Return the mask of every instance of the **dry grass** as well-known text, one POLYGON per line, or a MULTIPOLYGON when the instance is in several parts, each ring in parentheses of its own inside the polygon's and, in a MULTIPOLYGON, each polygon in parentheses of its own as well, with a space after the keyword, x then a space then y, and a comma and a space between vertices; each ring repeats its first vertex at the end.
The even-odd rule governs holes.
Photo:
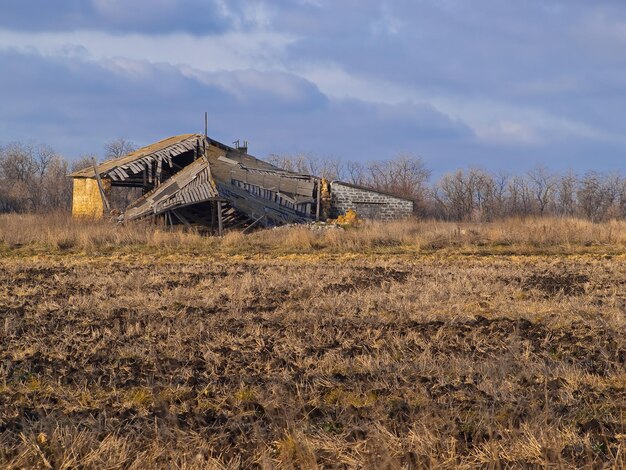
POLYGON ((31 225, 29 234, 14 230, 15 219, 0 217, 0 238, 6 246, 0 261, 0 467, 5 468, 450 468, 623 468, 626 463, 626 269, 622 223, 595 225, 577 221, 512 221, 486 226, 460 226, 436 222, 369 225, 358 229, 313 233, 300 228, 228 235, 221 239, 148 228, 116 228, 105 224, 31 225), (56 241, 74 233, 77 243, 62 250, 56 241), (502 245, 524 255, 502 254, 502 245))
POLYGON ((21 251, 64 252, 133 251, 137 248, 143 250, 168 250, 189 252, 210 250, 227 254, 269 252, 305 253, 322 252, 334 253, 371 251, 381 253, 425 253, 449 250, 453 252, 519 254, 544 252, 549 253, 620 253, 626 251, 626 221, 614 221, 597 224, 578 219, 510 219, 494 223, 472 224, 414 220, 389 223, 372 222, 344 230, 312 231, 306 228, 297 227, 259 231, 245 235, 240 232, 231 232, 222 238, 203 236, 194 231, 168 230, 152 223, 137 223, 121 226, 108 221, 76 220, 66 214, 44 215, 0 215, 0 244, 7 252, 21 251))
POLYGON ((9 248, 42 249, 47 252, 51 249, 62 251, 76 251, 139 245, 163 247, 176 247, 184 244, 195 245, 206 245, 207 239, 193 232, 171 231, 166 231, 160 226, 149 223, 140 223, 125 225, 118 225, 111 221, 103 220, 75 219, 64 213, 47 215, 20 214, 0 214, 0 242, 9 248))

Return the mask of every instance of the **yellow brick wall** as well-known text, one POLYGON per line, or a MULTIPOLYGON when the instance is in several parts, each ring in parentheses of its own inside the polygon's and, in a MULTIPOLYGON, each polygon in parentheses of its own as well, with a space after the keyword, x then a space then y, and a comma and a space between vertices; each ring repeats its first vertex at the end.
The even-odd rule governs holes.
MULTIPOLYGON (((73 178, 73 190, 72 213, 73 217, 88 217, 99 218, 103 217, 104 211, 104 204, 99 189, 97 180, 94 178, 73 178)), ((102 182, 106 193, 110 188, 110 180, 104 178, 102 182)))

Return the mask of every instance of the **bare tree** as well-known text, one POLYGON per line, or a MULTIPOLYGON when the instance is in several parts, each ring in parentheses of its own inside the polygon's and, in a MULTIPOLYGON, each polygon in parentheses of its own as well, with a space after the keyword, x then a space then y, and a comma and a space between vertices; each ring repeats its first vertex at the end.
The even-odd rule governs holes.
POLYGON ((344 172, 345 174, 344 166, 342 162, 339 158, 329 157, 326 157, 319 159, 319 166, 318 175, 330 181, 344 179, 344 172))
POLYGON ((557 184, 557 179, 545 168, 540 166, 528 172, 530 186, 539 210, 539 215, 544 215, 545 212, 552 199, 553 194, 557 184))
POLYGON ((618 214, 618 218, 626 218, 626 178, 621 177, 621 181, 619 186, 618 209, 619 207, 618 214))
POLYGON ((14 181, 23 182, 29 181, 37 171, 37 165, 33 153, 33 146, 20 143, 12 143, 1 149, 0 160, 0 170, 1 174, 5 179, 9 179, 14 181))
POLYGON ((341 160, 337 158, 327 157, 319 157, 309 154, 303 153, 295 155, 280 155, 272 154, 267 159, 268 162, 278 167, 289 171, 317 176, 331 180, 340 179, 343 175, 344 170, 341 160))
POLYGON ((377 189, 391 192, 404 197, 412 199, 419 204, 423 203, 426 192, 426 184, 432 172, 426 168, 421 158, 408 154, 400 154, 389 160, 370 163, 368 168, 369 172, 368 184, 377 189))
POLYGON ((272 154, 266 160, 271 164, 285 170, 298 173, 311 174, 315 174, 317 167, 312 156, 307 154, 287 155, 282 155, 272 154))
POLYGON ((520 216, 527 216, 531 214, 532 206, 532 197, 531 192, 527 178, 522 175, 515 175, 510 180, 508 186, 508 206, 507 215, 520 216))
POLYGON ((606 176, 605 179, 605 189, 604 189, 607 207, 606 211, 604 215, 604 219, 614 219, 622 217, 623 213, 621 204, 622 198, 622 193, 624 185, 623 178, 618 174, 613 173, 606 176))
POLYGON ((570 217, 575 214, 576 206, 576 196, 577 176, 571 171, 569 171, 558 179, 556 186, 556 214, 562 216, 570 217))
POLYGON ((477 169, 471 169, 469 172, 470 188, 474 195, 475 205, 474 213, 472 219, 478 221, 491 221, 501 216, 503 211, 503 192, 506 187, 506 177, 499 175, 498 179, 491 174, 483 170, 477 169))
POLYGON ((97 155, 84 155, 73 161, 70 165, 70 171, 71 173, 75 172, 92 167, 94 159, 97 160, 97 155))
POLYGON ((622 193, 624 184, 620 175, 613 175, 607 176, 597 172, 591 171, 585 174, 580 181, 577 194, 579 212, 582 216, 594 221, 599 221, 619 216, 623 214, 622 207, 622 193))
POLYGON ((106 143, 104 147, 105 151, 105 159, 112 159, 121 157, 137 149, 136 144, 131 141, 121 137, 120 137, 106 143))
POLYGON ((366 184, 366 171, 365 167, 361 162, 349 161, 345 165, 346 171, 347 181, 352 184, 358 185, 362 185, 366 184))
POLYGON ((470 219, 474 208, 474 198, 470 180, 464 171, 459 170, 453 173, 449 173, 443 176, 438 183, 433 193, 442 211, 444 218, 452 220, 457 220, 462 221, 470 219))
POLYGON ((507 176, 503 174, 498 175, 497 177, 481 169, 470 169, 465 171, 459 171, 445 175, 438 183, 434 192, 434 196, 444 214, 445 218, 457 220, 489 221, 501 216, 505 210, 505 195, 507 184, 507 176))
POLYGON ((43 197, 45 202, 45 208, 51 210, 69 210, 71 207, 72 193, 72 184, 71 179, 68 175, 69 171, 69 164, 65 159, 57 155, 50 161, 42 182, 43 197))
POLYGON ((584 217, 593 220, 599 220, 601 200, 602 199, 601 178, 599 174, 595 172, 588 172, 582 178, 577 192, 578 206, 580 211, 584 217))
POLYGON ((491 215, 492 213, 492 218, 501 218, 507 216, 507 198, 508 194, 507 192, 510 176, 506 173, 501 171, 492 176, 493 183, 492 204, 491 215))
POLYGON ((67 162, 49 147, 45 145, 14 143, 0 149, 0 210, 21 212, 46 210, 67 207, 69 198, 68 194, 69 182, 67 175, 67 162))

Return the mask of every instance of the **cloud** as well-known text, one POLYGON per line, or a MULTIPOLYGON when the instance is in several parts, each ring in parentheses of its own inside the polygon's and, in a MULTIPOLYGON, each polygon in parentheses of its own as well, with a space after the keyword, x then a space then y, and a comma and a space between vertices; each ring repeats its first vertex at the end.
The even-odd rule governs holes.
POLYGON ((32 32, 37 31, 65 31, 88 30, 123 32, 138 32, 150 34, 160 34, 176 32, 185 32, 195 34, 202 34, 222 32, 231 29, 230 23, 216 2, 209 0, 115 0, 66 0, 62 2, 43 0, 3 0, 0 4, 0 27, 32 32))
POLYGON ((209 107, 215 131, 229 137, 249 137, 260 152, 299 150, 370 158, 394 153, 395 149, 422 154, 436 165, 461 166, 484 162, 507 166, 543 160, 547 165, 585 165, 584 152, 594 153, 588 164, 616 165, 626 146, 626 85, 623 79, 626 68, 621 45, 626 37, 626 3, 610 0, 567 0, 517 2, 441 0, 347 0, 340 2, 321 0, 72 0, 54 3, 42 0, 4 0, 0 5, 0 67, 11 72, 0 77, 7 103, 0 108, 2 140, 37 130, 56 139, 64 132, 73 143, 62 148, 80 149, 111 136, 133 132, 132 137, 141 143, 198 125, 195 117, 209 107), (85 124, 95 108, 116 122, 103 117, 97 132, 85 124), (38 103, 46 111, 39 116, 33 106, 38 103))
POLYGON ((427 104, 409 103, 394 105, 375 104, 354 100, 332 100, 320 92, 315 85, 299 77, 282 72, 262 72, 245 70, 211 73, 169 65, 122 59, 93 61, 74 57, 50 57, 16 51, 2 51, 0 55, 0 64, 17 73, 0 75, 0 87, 6 94, 0 112, 0 142, 36 138, 72 155, 96 151, 108 140, 121 135, 145 144, 168 135, 201 130, 203 111, 209 111, 211 135, 227 142, 241 137, 251 139, 256 153, 262 156, 271 153, 305 151, 366 159, 392 156, 395 150, 400 151, 427 141, 469 139, 472 134, 463 123, 452 120, 427 104))
POLYGON ((527 123, 507 120, 503 120, 495 123, 495 125, 477 129, 478 138, 486 142, 510 144, 516 144, 533 145, 542 143, 542 139, 538 134, 537 130, 527 123))
POLYGON ((310 110, 326 104, 327 99, 314 84, 294 75, 282 72, 265 72, 247 69, 241 70, 210 72, 206 72, 188 67, 182 67, 181 72, 185 77, 194 79, 208 86, 215 87, 231 95, 242 106, 265 106, 270 107, 275 104, 279 104, 283 109, 298 110, 310 110))
MULTIPOLYGON (((326 105, 293 115, 285 116, 279 114, 271 117, 271 123, 266 131, 270 137, 269 144, 273 146, 275 153, 288 152, 306 152, 310 151, 365 160, 376 158, 387 158, 403 150, 418 152, 421 145, 426 142, 449 141, 463 141, 470 142, 474 134, 461 122, 455 121, 425 103, 405 103, 394 105, 364 102, 359 100, 329 100, 326 105), (284 126, 289 122, 286 134, 284 126)), ((247 116, 245 122, 254 127, 255 116, 247 116)))
POLYGON ((183 64, 209 71, 248 68, 271 68, 285 59, 284 54, 288 45, 296 40, 293 36, 271 32, 255 31, 232 31, 219 35, 197 36, 180 33, 157 36, 150 36, 132 33, 118 34, 96 31, 54 32, 30 33, 0 29, 0 49, 16 49, 24 51, 33 50, 47 56, 67 55, 67 52, 79 50, 97 60, 121 57, 137 61, 144 60, 155 63, 162 62, 173 64, 183 64))

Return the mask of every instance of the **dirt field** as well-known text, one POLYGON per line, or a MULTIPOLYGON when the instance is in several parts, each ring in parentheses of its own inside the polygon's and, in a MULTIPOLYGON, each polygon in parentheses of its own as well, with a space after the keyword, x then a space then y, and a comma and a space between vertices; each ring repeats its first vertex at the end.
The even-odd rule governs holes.
POLYGON ((233 254, 196 251, 188 254, 127 249, 89 253, 6 248, 0 262, 0 466, 12 468, 497 468, 624 468, 626 461, 626 256, 614 247, 613 254, 497 255, 454 252, 365 254, 324 252, 233 254))

